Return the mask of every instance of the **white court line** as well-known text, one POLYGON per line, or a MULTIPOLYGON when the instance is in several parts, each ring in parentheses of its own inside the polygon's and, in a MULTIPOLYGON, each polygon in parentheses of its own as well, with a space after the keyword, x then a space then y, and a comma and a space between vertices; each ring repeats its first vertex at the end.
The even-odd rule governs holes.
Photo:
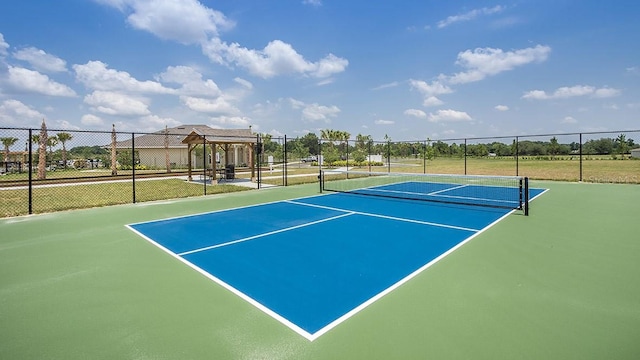
POLYGON ((381 218, 412 223, 414 223, 431 226, 447 228, 451 229, 467 231, 472 232, 477 232, 481 230, 476 229, 456 226, 438 223, 429 222, 417 220, 396 217, 371 213, 355 211, 332 207, 319 205, 311 204, 289 200, 285 200, 285 202, 300 205, 301 205, 344 212, 360 215, 381 218))
POLYGON ((462 185, 453 188, 445 189, 429 193, 423 193, 413 192, 394 190, 390 190, 370 188, 365 188, 369 191, 388 193, 406 194, 420 196, 426 196, 443 197, 456 199, 473 200, 488 202, 512 204, 514 201, 496 199, 484 198, 480 198, 464 196, 446 195, 441 194, 441 193, 452 190, 469 186, 471 185, 462 185))
POLYGON ((432 192, 427 194, 428 195, 435 195, 444 192, 461 188, 469 186, 470 185, 464 184, 466 185, 462 185, 451 188, 448 188, 437 191, 432 192))
POLYGON ((131 225, 125 225, 127 228, 179 261, 191 268, 202 275, 218 284, 229 291, 283 324, 292 330, 312 342, 316 337, 282 316, 267 307, 249 296, 201 268, 182 257, 176 254, 167 248, 138 231, 134 229, 131 225))
POLYGON ((231 245, 263 237, 304 227, 324 222, 329 221, 348 216, 356 214, 354 212, 347 212, 347 213, 335 216, 328 218, 306 223, 294 226, 273 231, 244 238, 224 243, 219 244, 196 249, 176 254, 179 256, 182 256, 204 251, 222 247, 231 245))
POLYGON ((440 255, 392 285, 369 299, 316 332, 307 337, 310 341, 312 341, 318 338, 330 330, 334 328, 354 315, 378 300, 412 279, 439 261, 493 226, 514 212, 516 210, 512 210, 474 234, 470 235, 470 236, 440 255))
MULTIPOLYGON (((249 303, 303 337, 309 341, 313 341, 337 326, 370 305, 418 275, 437 262, 496 224, 515 211, 514 209, 503 216, 472 235, 455 246, 402 279, 358 306, 314 333, 309 333, 292 322, 225 282, 161 245, 132 227, 134 224, 124 225, 130 230, 176 259, 249 303)), ((342 209, 333 209, 346 213, 340 216, 346 216, 354 214, 368 215, 375 216, 375 214, 371 214, 352 212, 342 209)), ((290 200, 285 200, 285 202, 330 209, 333 208, 309 204, 301 203, 290 200)), ((541 194, 529 200, 537 198, 548 190, 547 188, 541 194)), ((316 196, 300 197, 299 199, 311 198, 316 196)), ((195 216, 200 214, 193 215, 181 216, 182 217, 195 216)), ((250 205, 245 207, 260 206, 258 205, 250 205)), ((223 210, 208 212, 209 213, 219 212, 223 210)), ((397 219, 400 220, 407 221, 407 219, 397 219)), ((275 200, 273 203, 280 202, 275 200)))

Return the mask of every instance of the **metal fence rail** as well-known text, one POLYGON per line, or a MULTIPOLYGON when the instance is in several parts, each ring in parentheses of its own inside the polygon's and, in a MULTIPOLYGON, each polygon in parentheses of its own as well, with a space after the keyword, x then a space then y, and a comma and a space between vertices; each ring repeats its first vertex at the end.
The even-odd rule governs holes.
POLYGON ((186 131, 143 133, 54 129, 8 128, 0 128, 0 217, 4 217, 90 207, 194 196, 199 196, 271 186, 285 186, 308 182, 317 182, 319 168, 354 168, 365 171, 527 176, 532 179, 640 184, 640 160, 634 157, 640 147, 640 130, 548 134, 407 141, 375 141, 369 136, 359 136, 355 139, 327 139, 303 143, 302 139, 253 134, 251 138, 227 136, 222 138, 206 134, 196 138, 186 131), (190 135, 192 144, 184 143, 190 135))

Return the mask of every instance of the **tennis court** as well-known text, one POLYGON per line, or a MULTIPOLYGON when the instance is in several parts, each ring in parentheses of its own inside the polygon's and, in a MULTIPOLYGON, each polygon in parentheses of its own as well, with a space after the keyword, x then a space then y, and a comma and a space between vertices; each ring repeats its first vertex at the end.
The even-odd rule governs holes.
MULTIPOLYGON (((638 186, 536 182, 530 187, 531 214, 527 217, 513 206, 460 205, 458 201, 471 186, 439 185, 425 192, 446 198, 439 202, 397 198, 398 192, 414 193, 426 184, 408 181, 410 189, 379 183, 383 177, 374 177, 376 184, 358 188, 394 197, 359 195, 350 184, 363 179, 348 179, 334 192, 319 194, 316 184, 182 200, 109 207, 0 220, 1 332, 0 358, 199 358, 234 359, 534 358, 634 358, 640 350, 636 341, 640 333, 640 298, 637 231, 630 200, 640 198, 638 186)), ((521 195, 513 189, 489 196, 501 200, 521 195)))
MULTIPOLYGON (((241 297, 309 340, 313 340, 369 304, 417 274, 434 262, 508 214, 510 209, 489 210, 467 205, 444 205, 397 198, 408 194, 412 197, 417 194, 415 183, 403 181, 376 187, 367 186, 367 191, 391 191, 394 199, 340 193, 318 196, 130 225, 129 228, 183 262, 241 297)), ((419 182, 421 194, 452 197, 459 201, 463 200, 460 184, 419 182)), ((473 198, 464 198, 464 201, 479 202, 505 201, 503 188, 480 185, 473 198), (478 196, 484 193, 482 201, 478 196)), ((543 192, 539 189, 532 189, 533 197, 543 192)))

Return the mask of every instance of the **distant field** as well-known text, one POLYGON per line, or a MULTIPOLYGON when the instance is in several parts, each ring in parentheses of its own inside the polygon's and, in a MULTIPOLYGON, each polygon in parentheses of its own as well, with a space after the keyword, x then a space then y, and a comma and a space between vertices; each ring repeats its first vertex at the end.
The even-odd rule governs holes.
MULTIPOLYGON (((518 175, 540 180, 575 181, 580 181, 580 162, 578 158, 541 159, 531 158, 520 158, 517 163, 513 158, 467 158, 466 167, 466 174, 483 175, 518 175)), ((640 160, 614 160, 608 157, 583 158, 582 167, 582 180, 586 182, 621 183, 640 183, 640 160)), ((465 174, 465 162, 463 158, 437 158, 427 161, 426 168, 426 173, 465 174)), ((391 171, 396 172, 424 172, 423 161, 419 159, 392 159, 391 171)), ((386 169, 386 167, 378 167, 378 169, 386 169)))

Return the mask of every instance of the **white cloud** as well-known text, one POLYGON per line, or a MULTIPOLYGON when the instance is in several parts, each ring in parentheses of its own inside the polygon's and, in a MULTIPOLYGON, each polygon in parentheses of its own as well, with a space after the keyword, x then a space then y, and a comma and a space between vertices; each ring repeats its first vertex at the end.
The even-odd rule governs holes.
POLYGON ((237 77, 235 79, 234 77, 234 82, 235 82, 248 89, 253 89, 253 85, 250 81, 237 77))
POLYGON ((68 97, 75 97, 76 95, 75 91, 63 84, 51 80, 48 76, 35 71, 19 67, 8 66, 8 72, 9 76, 8 81, 11 85, 17 89, 29 92, 42 94, 51 96, 68 97))
POLYGON ((247 117, 237 116, 220 116, 216 117, 211 117, 211 121, 215 124, 226 127, 232 126, 235 127, 248 127, 251 123, 251 119, 247 117))
POLYGON ((279 40, 272 41, 262 50, 255 50, 242 47, 236 43, 228 44, 215 37, 202 47, 204 52, 212 61, 225 65, 234 65, 245 69, 256 76, 266 79, 281 75, 300 74, 321 78, 327 77, 345 70, 348 65, 348 61, 331 54, 317 62, 309 62, 289 44, 279 40))
POLYGON ((568 87, 561 87, 555 90, 553 93, 549 94, 542 90, 532 90, 525 93, 522 97, 523 99, 536 100, 565 99, 575 97, 590 96, 598 98, 607 98, 617 96, 622 92, 620 90, 606 87, 600 88, 598 89, 592 86, 578 85, 568 87))
POLYGON ((90 89, 95 90, 136 92, 149 93, 168 94, 175 93, 174 89, 167 88, 155 81, 139 81, 126 72, 112 69, 108 69, 107 64, 100 61, 90 61, 83 65, 72 65, 76 75, 76 79, 90 89))
POLYGON ((446 19, 438 22, 437 25, 438 28, 443 28, 456 23, 472 20, 480 16, 487 15, 495 14, 504 11, 505 7, 499 5, 491 8, 483 7, 485 8, 475 9, 471 10, 465 13, 447 17, 446 19))
POLYGON ((430 97, 426 97, 423 102, 423 106, 427 107, 431 107, 438 106, 444 104, 444 102, 438 98, 434 96, 428 96, 430 97))
POLYGON ((335 105, 331 106, 325 106, 315 103, 311 104, 306 104, 302 112, 302 118, 306 120, 313 121, 319 121, 330 122, 330 118, 335 118, 341 110, 335 105))
POLYGON ((408 109, 404 111, 404 115, 411 116, 422 119, 426 119, 427 118, 427 114, 423 111, 418 109, 408 109))
POLYGON ((20 101, 13 99, 9 99, 0 103, 0 125, 5 126, 26 126, 30 124, 37 125, 39 121, 46 117, 38 111, 31 108, 20 101))
POLYGON ((291 105, 292 108, 295 109, 300 109, 304 107, 305 105, 305 103, 301 101, 291 98, 288 99, 288 100, 291 105))
POLYGON ((395 81, 390 83, 380 85, 371 89, 372 90, 380 90, 388 88, 397 87, 399 84, 399 82, 395 81))
POLYGON ((205 41, 211 36, 217 36, 222 31, 232 28, 234 23, 226 18, 223 13, 206 7, 196 0, 160 0, 156 1, 140 0, 98 0, 105 4, 116 8, 125 13, 129 13, 127 21, 135 28, 149 32, 163 39, 176 41, 185 44, 199 43, 205 41))
POLYGON ((165 126, 170 127, 175 127, 182 124, 174 119, 169 117, 165 118, 155 115, 148 115, 141 118, 141 122, 146 128, 145 130, 151 131, 155 131, 160 128, 164 128, 165 126))
POLYGON ((395 121, 389 120, 378 119, 373 122, 377 125, 391 125, 395 124, 395 121))
POLYGON ((303 0, 302 3, 306 5, 310 5, 318 7, 318 6, 322 6, 322 0, 303 0))
POLYGON ((330 106, 321 105, 317 103, 308 104, 302 101, 292 98, 285 99, 280 99, 279 102, 285 101, 288 102, 292 109, 297 110, 301 110, 302 119, 309 121, 323 121, 327 123, 331 122, 331 118, 335 118, 341 111, 338 107, 334 105, 330 106))
POLYGON ((150 113, 145 99, 137 99, 129 95, 107 91, 95 91, 92 93, 84 97, 84 102, 91 106, 96 111, 110 115, 133 116, 139 116, 151 114, 150 113))
POLYGON ((486 48, 477 48, 472 51, 467 50, 458 54, 456 64, 461 66, 467 70, 450 76, 441 75, 441 79, 453 84, 460 84, 478 81, 490 76, 498 74, 502 72, 513 70, 514 68, 534 62, 541 62, 546 60, 551 50, 548 46, 537 45, 531 48, 520 49, 513 51, 503 51, 502 49, 486 48))
POLYGON ((190 109, 197 112, 208 113, 212 113, 224 115, 236 115, 241 112, 236 107, 232 105, 222 96, 212 99, 185 96, 181 96, 180 99, 183 103, 186 106, 190 109))
POLYGON ((222 12, 206 7, 196 0, 95 0, 126 13, 130 13, 127 20, 134 28, 150 32, 159 38, 176 41, 185 44, 199 44, 203 52, 211 61, 224 65, 239 67, 247 70, 252 74, 266 79, 276 76, 290 74, 301 74, 319 78, 325 78, 345 70, 348 65, 348 60, 329 54, 316 62, 307 61, 288 44, 280 40, 273 40, 262 50, 249 49, 236 43, 229 44, 220 40, 220 31, 232 28, 236 24, 228 19, 222 12))
POLYGON ((452 93, 453 91, 451 88, 443 84, 439 81, 435 81, 430 84, 422 80, 418 80, 410 79, 409 82, 411 87, 417 90, 421 93, 428 96, 446 94, 452 93))
POLYGON ((474 120, 465 112, 448 109, 446 110, 439 110, 435 113, 430 113, 428 116, 428 121, 433 122, 450 122, 469 121, 474 120))
POLYGON ((494 108, 499 111, 503 111, 502 112, 510 110, 509 109, 509 107, 505 105, 496 105, 494 108))
POLYGON ((203 80, 202 74, 190 67, 184 66, 177 66, 173 67, 169 66, 167 70, 159 75, 158 79, 166 82, 180 84, 181 88, 175 92, 183 95, 217 97, 223 93, 212 79, 203 80))
POLYGON ((576 124, 578 121, 574 118, 570 116, 566 116, 561 122, 561 123, 568 124, 576 124))
POLYGON ((42 50, 33 47, 29 47, 16 51, 13 55, 16 59, 28 62, 33 67, 38 71, 49 72, 63 72, 67 70, 65 61, 53 55, 49 54, 42 50))
POLYGON ((604 88, 596 89, 593 95, 594 97, 599 98, 608 98, 617 96, 621 94, 621 90, 606 87, 604 88))
POLYGON ((104 121, 98 116, 91 114, 86 114, 81 117, 81 123, 86 126, 91 126, 95 127, 96 126, 100 126, 104 124, 104 121))
POLYGON ((451 88, 439 81, 434 81, 430 84, 422 80, 418 80, 410 79, 409 81, 411 88, 418 90, 424 97, 423 106, 427 107, 438 106, 444 104, 436 95, 448 94, 454 92, 451 88))
POLYGON ((2 33, 0 33, 0 56, 5 57, 8 53, 9 44, 4 40, 4 37, 2 33))

